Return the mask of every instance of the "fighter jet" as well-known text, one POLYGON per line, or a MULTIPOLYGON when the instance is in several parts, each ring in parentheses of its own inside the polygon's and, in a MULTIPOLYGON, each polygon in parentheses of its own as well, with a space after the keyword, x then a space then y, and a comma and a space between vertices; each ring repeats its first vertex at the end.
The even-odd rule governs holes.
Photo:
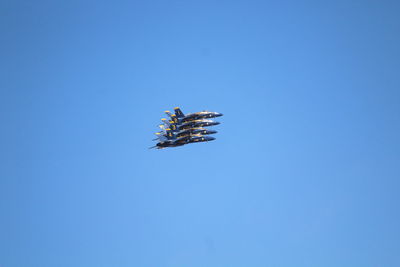
POLYGON ((200 134, 191 134, 189 133, 185 135, 178 138, 171 130, 172 129, 166 129, 166 131, 167 135, 165 136, 160 134, 159 138, 157 138, 161 141, 157 143, 156 146, 149 148, 155 148, 160 149, 168 147, 173 147, 182 146, 186 144, 200 142, 206 142, 211 141, 216 139, 213 137, 207 136, 203 136, 200 134))
POLYGON ((204 111, 193 113, 185 115, 184 114, 179 107, 175 107, 177 108, 174 108, 175 114, 173 114, 169 111, 165 111, 165 113, 171 117, 171 120, 174 116, 175 117, 178 119, 179 123, 183 123, 195 120, 201 119, 205 119, 219 117, 224 115, 221 113, 216 112, 204 111))
POLYGON ((187 144, 191 143, 206 142, 215 140, 215 138, 210 136, 195 135, 191 135, 187 141, 187 144))
MULTIPOLYGON (((206 119, 192 119, 188 121, 182 122, 182 120, 178 118, 177 118, 175 114, 171 114, 171 120, 165 125, 169 127, 174 131, 178 131, 188 129, 194 127, 196 128, 201 127, 207 127, 221 124, 212 120, 206 119), (175 129, 172 125, 175 124, 176 128, 175 129)), ((162 119, 165 121, 166 123, 166 119, 162 119)))
POLYGON ((153 141, 158 140, 160 141, 153 147, 149 147, 151 148, 155 148, 160 149, 168 147, 172 147, 181 146, 185 144, 185 142, 184 142, 179 139, 177 139, 175 134, 170 130, 172 129, 167 128, 166 130, 165 128, 165 133, 161 132, 154 133, 159 137, 155 139, 153 139, 153 141))
POLYGON ((217 125, 221 124, 212 120, 201 119, 203 120, 194 120, 183 124, 178 126, 177 127, 179 131, 186 130, 191 128, 206 127, 217 125))
POLYGON ((196 135, 196 134, 201 135, 208 135, 215 134, 218 132, 214 130, 207 130, 203 128, 191 128, 186 130, 180 131, 175 135, 178 137, 180 137, 185 136, 189 134, 196 135))

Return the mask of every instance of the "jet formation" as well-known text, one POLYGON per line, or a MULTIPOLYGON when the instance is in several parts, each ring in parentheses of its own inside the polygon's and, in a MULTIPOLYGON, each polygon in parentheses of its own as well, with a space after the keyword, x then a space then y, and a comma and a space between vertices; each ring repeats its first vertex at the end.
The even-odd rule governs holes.
POLYGON ((173 115, 170 111, 164 111, 169 117, 169 119, 161 118, 162 124, 158 126, 162 130, 155 133, 158 137, 152 141, 158 141, 156 145, 150 148, 164 149, 163 148, 182 146, 191 143, 206 142, 215 140, 215 138, 208 135, 216 134, 217 131, 203 128, 218 125, 221 123, 211 120, 211 118, 219 117, 223 115, 223 114, 216 112, 204 111, 188 114, 184 114, 179 107, 175 107, 173 115))

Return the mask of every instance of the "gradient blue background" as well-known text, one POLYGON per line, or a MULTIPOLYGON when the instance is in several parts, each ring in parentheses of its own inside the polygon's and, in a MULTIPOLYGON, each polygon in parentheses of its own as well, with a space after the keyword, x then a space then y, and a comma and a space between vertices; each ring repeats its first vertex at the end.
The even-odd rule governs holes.
POLYGON ((249 266, 345 267, 400 266, 400 121, 400 4, 396 1, 2 1, 0 7, 1 50, 0 75, 1 159, 0 178, 0 267, 66 267, 249 266), (184 112, 196 112, 205 109, 222 112, 216 141, 163 150, 149 150, 164 110, 180 106, 184 112))

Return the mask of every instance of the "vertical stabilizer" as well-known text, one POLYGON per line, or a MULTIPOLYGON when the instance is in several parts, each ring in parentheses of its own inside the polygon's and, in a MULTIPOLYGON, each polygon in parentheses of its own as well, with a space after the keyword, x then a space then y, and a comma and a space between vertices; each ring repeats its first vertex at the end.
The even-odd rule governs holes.
POLYGON ((175 122, 171 122, 173 123, 170 123, 169 127, 173 132, 177 132, 178 130, 177 126, 175 122))
POLYGON ((167 128, 170 126, 170 123, 167 119, 163 118, 161 119, 164 124, 167 128))
POLYGON ((175 135, 169 127, 167 130, 166 128, 166 137, 168 140, 172 140, 176 139, 175 135))
POLYGON ((170 117, 171 119, 173 115, 169 110, 168 112, 168 110, 164 112, 170 117))
POLYGON ((154 140, 158 140, 157 139, 161 142, 164 142, 168 140, 168 138, 161 133, 160 132, 156 133, 156 134, 158 138, 154 140))
POLYGON ((176 117, 179 118, 183 118, 184 116, 184 115, 180 108, 179 107, 175 107, 174 109, 176 117))
POLYGON ((178 124, 179 121, 176 115, 174 114, 172 114, 171 119, 172 122, 173 120, 173 123, 178 124))

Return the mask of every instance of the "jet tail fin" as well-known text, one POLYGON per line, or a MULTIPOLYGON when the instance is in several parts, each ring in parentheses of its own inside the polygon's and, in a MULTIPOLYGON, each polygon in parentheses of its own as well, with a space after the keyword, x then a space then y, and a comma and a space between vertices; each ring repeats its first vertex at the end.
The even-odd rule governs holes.
POLYGON ((162 132, 156 132, 158 133, 154 133, 158 136, 155 140, 154 138, 153 141, 158 140, 162 142, 168 140, 169 140, 168 136, 166 135, 162 132))
POLYGON ((176 124, 179 122, 179 121, 176 115, 174 114, 172 114, 171 119, 172 122, 176 124))
POLYGON ((167 129, 166 130, 166 137, 169 141, 170 140, 176 139, 176 137, 172 130, 169 128, 167 129))
POLYGON ((170 124, 169 127, 172 131, 173 132, 174 132, 178 131, 177 124, 174 122, 170 124))
POLYGON ((170 117, 172 117, 173 114, 171 112, 167 110, 167 111, 164 112, 170 117))
POLYGON ((184 116, 184 114, 179 107, 175 107, 174 109, 176 117, 181 118, 185 117, 184 116))
POLYGON ((167 127, 171 124, 170 123, 167 119, 163 118, 161 120, 166 127, 167 127))

